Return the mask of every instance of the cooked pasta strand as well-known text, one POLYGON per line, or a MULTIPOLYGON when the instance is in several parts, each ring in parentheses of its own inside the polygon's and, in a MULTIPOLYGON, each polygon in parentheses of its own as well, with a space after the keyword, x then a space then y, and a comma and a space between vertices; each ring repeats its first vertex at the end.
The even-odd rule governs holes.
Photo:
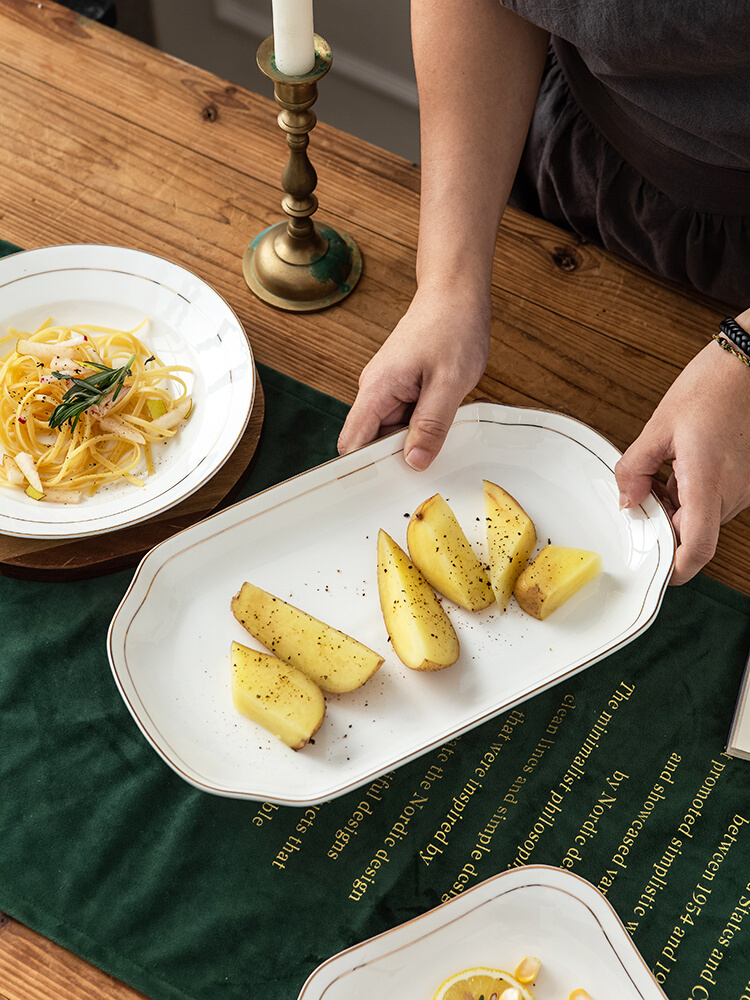
POLYGON ((145 485, 141 474, 152 475, 154 470, 152 445, 172 439, 193 408, 186 381, 179 375, 193 372, 183 365, 165 365, 137 336, 149 321, 145 320, 130 332, 87 324, 62 326, 48 319, 32 334, 11 330, 0 344, 14 339, 17 343, 0 364, 0 450, 12 460, 0 462, 0 486, 22 491, 29 485, 53 502, 78 502, 107 483, 123 480, 139 487, 145 485), (77 397, 76 407, 87 405, 76 417, 52 428, 49 420, 69 389, 94 374, 101 365, 118 372, 119 386, 110 391, 94 389, 90 396, 97 400, 88 405, 89 394, 77 397), (149 400, 153 409, 157 401, 162 416, 154 420, 150 415, 149 400), (129 373, 122 377, 127 364, 129 373))

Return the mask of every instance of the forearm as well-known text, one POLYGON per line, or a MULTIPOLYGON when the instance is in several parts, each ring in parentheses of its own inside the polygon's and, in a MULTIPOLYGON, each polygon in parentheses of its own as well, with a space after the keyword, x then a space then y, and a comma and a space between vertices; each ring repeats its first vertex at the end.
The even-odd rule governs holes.
POLYGON ((547 34, 503 7, 498 0, 412 0, 412 37, 420 100, 422 159, 421 208, 417 276, 420 286, 444 287, 452 282, 488 293, 497 231, 513 182, 536 99, 548 42, 547 34))

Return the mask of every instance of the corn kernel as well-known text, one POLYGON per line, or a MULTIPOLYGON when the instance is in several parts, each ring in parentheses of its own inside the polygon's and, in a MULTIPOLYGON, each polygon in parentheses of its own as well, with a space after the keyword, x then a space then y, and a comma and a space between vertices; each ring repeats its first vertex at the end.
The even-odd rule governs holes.
POLYGON ((542 963, 539 958, 528 956, 524 956, 515 971, 515 976, 521 984, 526 984, 533 983, 536 979, 541 968, 542 963))

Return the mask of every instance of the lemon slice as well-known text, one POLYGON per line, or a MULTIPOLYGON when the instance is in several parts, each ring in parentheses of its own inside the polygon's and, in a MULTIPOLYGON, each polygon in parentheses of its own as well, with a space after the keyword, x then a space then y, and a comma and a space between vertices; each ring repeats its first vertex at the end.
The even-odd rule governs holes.
POLYGON ((481 967, 475 967, 456 974, 445 981, 435 993, 433 1000, 490 1000, 501 1000, 504 992, 510 990, 517 990, 517 996, 523 1000, 535 1000, 530 991, 513 976, 506 971, 481 967))

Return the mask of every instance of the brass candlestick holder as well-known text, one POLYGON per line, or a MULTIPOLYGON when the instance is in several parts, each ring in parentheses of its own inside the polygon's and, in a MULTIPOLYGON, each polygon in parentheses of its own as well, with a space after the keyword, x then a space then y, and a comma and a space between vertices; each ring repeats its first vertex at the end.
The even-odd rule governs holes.
POLYGON ((262 72, 273 81, 275 100, 283 108, 278 117, 279 126, 286 134, 290 155, 280 178, 285 195, 280 203, 289 220, 274 225, 263 231, 250 243, 243 257, 243 274, 250 289, 261 299, 277 307, 292 311, 311 311, 325 308, 341 300, 351 292, 360 277, 362 264, 360 252, 352 239, 328 226, 319 225, 311 219, 318 206, 318 200, 314 193, 318 178, 307 154, 310 133, 316 122, 316 115, 310 110, 317 97, 317 82, 330 70, 332 59, 330 47, 320 36, 314 35, 315 63, 310 73, 297 77, 280 73, 275 66, 273 35, 260 44, 257 54, 257 62, 262 72))

